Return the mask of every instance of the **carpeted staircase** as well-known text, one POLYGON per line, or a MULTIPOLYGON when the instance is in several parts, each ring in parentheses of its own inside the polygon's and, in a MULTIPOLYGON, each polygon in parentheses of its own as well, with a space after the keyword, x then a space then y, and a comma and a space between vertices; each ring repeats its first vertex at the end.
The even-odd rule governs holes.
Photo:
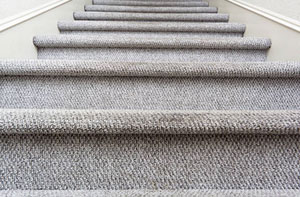
POLYGON ((92 5, 85 5, 85 12, 74 12, 74 21, 58 21, 59 35, 41 35, 34 37, 33 42, 38 50, 38 60, 0 60, 0 196, 12 197, 63 196, 160 196, 251 197, 282 196, 295 197, 300 195, 300 62, 266 62, 268 49, 272 46, 270 39, 242 37, 246 28, 244 24, 228 23, 229 15, 217 13, 217 7, 208 7, 208 3, 200 0, 94 0, 92 5))

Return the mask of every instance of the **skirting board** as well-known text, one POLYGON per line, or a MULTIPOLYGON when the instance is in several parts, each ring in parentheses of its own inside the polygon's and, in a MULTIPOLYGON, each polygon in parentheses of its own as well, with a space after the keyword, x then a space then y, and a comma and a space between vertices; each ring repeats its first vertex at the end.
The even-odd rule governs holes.
POLYGON ((246 9, 262 16, 278 23, 294 30, 298 32, 300 32, 300 22, 296 20, 282 15, 274 12, 257 6, 244 2, 240 0, 225 0, 246 9))
POLYGON ((34 17, 41 14, 46 12, 52 9, 70 1, 72 0, 55 0, 48 3, 42 5, 33 9, 29 10, 26 11, 19 14, 15 15, 11 17, 6 18, 2 20, 0 20, 0 32, 5 30, 16 25, 34 17))

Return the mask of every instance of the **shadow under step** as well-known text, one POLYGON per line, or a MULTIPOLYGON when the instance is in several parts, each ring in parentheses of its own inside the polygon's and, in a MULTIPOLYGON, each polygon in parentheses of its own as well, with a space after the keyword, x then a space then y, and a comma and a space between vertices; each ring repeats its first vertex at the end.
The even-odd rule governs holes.
POLYGON ((170 39, 140 35, 128 36, 130 35, 107 36, 63 35, 53 35, 51 36, 35 36, 33 40, 34 44, 38 49, 38 58, 41 59, 95 59, 103 61, 123 61, 172 62, 189 62, 212 61, 227 61, 231 62, 236 61, 265 61, 267 52, 271 45, 270 39, 258 38, 212 38, 208 39, 194 38, 188 38, 185 36, 174 36, 170 39))
POLYGON ((218 9, 215 7, 157 7, 137 6, 120 6, 112 5, 114 6, 106 5, 85 5, 85 11, 91 11, 110 12, 132 12, 151 13, 217 13, 218 9))
POLYGON ((57 23, 61 34, 77 34, 100 35, 120 35, 120 34, 124 36, 129 35, 144 35, 154 37, 163 37, 170 38, 173 36, 186 36, 190 38, 195 37, 242 37, 245 31, 246 26, 242 24, 230 23, 199 23, 177 22, 147 22, 119 21, 61 21, 57 23))
POLYGON ((93 0, 93 4, 96 5, 112 5, 131 6, 140 6, 159 7, 207 7, 209 6, 208 2, 198 1, 200 2, 192 1, 183 2, 177 1, 172 1, 174 2, 168 1, 163 2, 161 1, 120 1, 102 0, 93 0))
POLYGON ((229 19, 229 15, 227 14, 205 13, 159 13, 161 14, 153 13, 139 13, 117 12, 92 12, 76 11, 78 12, 74 12, 73 16, 75 20, 98 20, 127 21, 166 21, 189 22, 222 22, 226 23, 229 19))
POLYGON ((39 109, 43 108, 56 109, 98 109, 113 110, 117 109, 136 110, 300 110, 300 94, 299 63, 155 63, 108 63, 89 61, 73 61, 41 60, 39 61, 1 61, 1 87, 0 91, 1 97, 0 108, 14 108, 39 109))

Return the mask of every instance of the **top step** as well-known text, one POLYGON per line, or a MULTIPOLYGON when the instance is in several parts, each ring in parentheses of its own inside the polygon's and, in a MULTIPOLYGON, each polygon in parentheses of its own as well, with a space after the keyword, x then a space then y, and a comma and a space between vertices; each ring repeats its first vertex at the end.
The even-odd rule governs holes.
POLYGON ((158 7, 138 6, 127 6, 107 5, 86 5, 85 7, 85 11, 90 11, 111 12, 131 12, 152 13, 217 13, 218 9, 215 7, 158 7))
POLYGON ((149 1, 153 2, 157 1, 158 2, 206 2, 202 0, 109 0, 112 1, 134 1, 149 2, 149 1))
POLYGON ((169 2, 153 1, 120 1, 102 0, 93 0, 93 4, 96 5, 114 5, 133 6, 156 6, 165 7, 163 6, 172 7, 207 7, 209 6, 208 2, 201 2, 203 1, 198 2, 194 1, 186 2, 176 2, 178 1, 173 2, 169 2))

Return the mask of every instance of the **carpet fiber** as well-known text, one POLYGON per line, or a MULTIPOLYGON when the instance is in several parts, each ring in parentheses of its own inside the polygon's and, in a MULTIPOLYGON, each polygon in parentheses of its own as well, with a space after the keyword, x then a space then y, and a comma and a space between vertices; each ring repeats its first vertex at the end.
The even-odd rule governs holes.
POLYGON ((295 197, 300 195, 300 62, 267 62, 267 53, 272 44, 269 38, 243 37, 247 25, 228 22, 230 14, 217 12, 216 8, 201 0, 94 0, 92 5, 83 5, 86 11, 74 11, 74 21, 58 21, 59 35, 37 35, 32 40, 38 51, 38 60, 0 60, 0 196, 10 197, 65 196, 74 197, 109 196, 113 197, 142 196, 267 197, 295 197))

